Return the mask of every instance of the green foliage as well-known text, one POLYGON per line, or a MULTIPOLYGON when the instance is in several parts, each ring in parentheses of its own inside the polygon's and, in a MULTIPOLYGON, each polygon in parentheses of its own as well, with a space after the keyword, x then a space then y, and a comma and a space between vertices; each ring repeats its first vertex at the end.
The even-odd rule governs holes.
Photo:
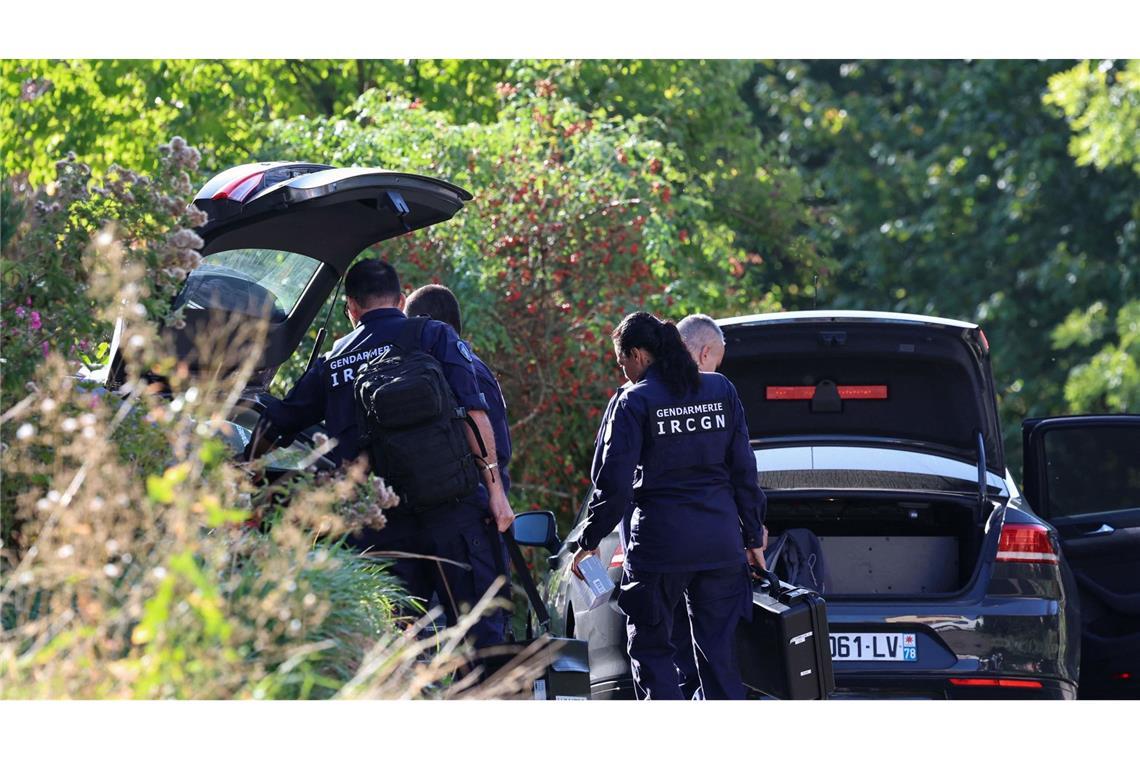
POLYGON ((1098 302, 1084 312, 1074 311, 1053 333, 1055 347, 1062 349, 1077 345, 1084 347, 1108 338, 1093 356, 1071 368, 1064 388, 1064 395, 1069 411, 1076 413, 1105 412, 1129 412, 1140 408, 1140 299, 1127 302, 1117 313, 1114 328, 1110 333, 1108 315, 1103 304, 1098 302))
POLYGON ((867 308, 941 315, 980 322, 991 342, 1010 469, 1018 470, 1021 418, 1064 411, 1063 392, 1070 370, 1087 360, 1094 349, 1075 343, 1065 352, 1053 348, 1051 333, 1071 312, 1100 301, 1109 312, 1140 295, 1136 264, 1140 230, 1140 179, 1132 170, 1107 168, 1102 173, 1075 164, 1067 154, 1069 126, 1041 101, 1047 81, 1071 63, 1014 61, 796 62, 765 63, 756 83, 759 125, 806 173, 816 205, 825 210, 822 233, 831 239, 838 270, 820 302, 834 308, 867 308))
POLYGON ((4 248, 0 273, 5 299, 0 309, 0 331, 5 341, 5 354, 0 364, 0 389, 9 401, 18 397, 40 363, 54 350, 72 361, 92 364, 106 359, 107 347, 100 342, 111 335, 111 323, 121 313, 107 284, 125 275, 130 279, 136 313, 160 322, 166 318, 175 289, 200 259, 197 249, 203 244, 191 228, 203 221, 201 213, 187 209, 199 154, 179 137, 155 150, 157 168, 153 175, 144 175, 112 164, 99 180, 93 180, 91 168, 71 155, 56 163, 56 180, 45 188, 36 188, 17 178, 3 184, 4 248))
POLYGON ((1114 61, 1108 60, 1095 64, 1090 61, 1082 61, 1069 70, 1055 74, 1048 81, 1049 92, 1044 96, 1045 103, 1057 106, 1063 113, 1073 131, 1069 146, 1070 153, 1076 158, 1078 165, 1092 165, 1102 170, 1112 166, 1129 166, 1140 174, 1140 60, 1129 60, 1119 69, 1114 61))
MULTIPOLYGON (((482 357, 496 369, 510 408, 516 454, 511 471, 521 505, 554 508, 568 517, 586 493, 588 464, 600 409, 622 380, 614 367, 609 333, 625 313, 640 308, 678 316, 697 310, 725 313, 773 308, 767 293, 740 283, 742 257, 733 233, 710 211, 717 205, 705 182, 694 181, 680 152, 656 139, 649 120, 588 113, 545 80, 531 92, 518 89, 504 97, 498 121, 461 124, 418 103, 386 98, 375 90, 360 97, 354 119, 299 119, 274 123, 265 148, 271 153, 309 155, 318 150, 333 164, 382 166, 443 177, 474 190, 477 197, 456 220, 380 246, 380 252, 398 265, 409 288, 441 279, 455 291, 464 309, 465 333, 482 357)), ((302 357, 280 379, 283 387, 300 372, 302 357)))

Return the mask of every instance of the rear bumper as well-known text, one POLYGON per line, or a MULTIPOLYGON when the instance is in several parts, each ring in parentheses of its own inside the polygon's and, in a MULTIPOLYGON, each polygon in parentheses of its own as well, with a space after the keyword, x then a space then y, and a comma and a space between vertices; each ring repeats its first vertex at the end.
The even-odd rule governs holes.
POLYGON ((1027 679, 1021 676, 1013 677, 987 674, 983 680, 998 681, 1007 685, 957 685, 945 676, 900 675, 886 678, 874 676, 841 676, 836 674, 836 691, 832 699, 942 699, 965 700, 975 699, 1058 700, 1072 700, 1077 698, 1077 684, 1064 680, 1047 678, 1027 679))
MULTIPOLYGON (((954 686, 947 677, 915 676, 885 678, 852 676, 845 678, 837 678, 837 689, 831 698, 842 700, 877 699, 888 700, 959 700, 982 699, 992 700, 1005 699, 1030 700, 1072 700, 1077 698, 1077 687, 1073 683, 1055 679, 1036 679, 1041 688, 970 686, 954 686)), ((631 678, 602 681, 593 684, 591 698, 595 700, 633 700, 635 695, 631 678)), ((750 698, 767 699, 766 695, 752 692, 750 698)))

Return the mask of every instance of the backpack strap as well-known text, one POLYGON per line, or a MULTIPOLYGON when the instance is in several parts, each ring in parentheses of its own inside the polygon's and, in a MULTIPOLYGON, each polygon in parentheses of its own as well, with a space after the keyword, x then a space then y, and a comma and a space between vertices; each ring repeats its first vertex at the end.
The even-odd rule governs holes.
POLYGON ((513 564, 539 623, 540 629, 544 633, 549 631, 550 617, 548 610, 540 595, 519 547, 514 537, 513 526, 501 534, 507 546, 510 558, 513 564))
POLYGON ((422 342, 422 337, 423 331, 429 319, 428 317, 419 316, 411 318, 407 318, 405 323, 402 327, 400 334, 394 342, 404 353, 412 351, 423 351, 422 342))

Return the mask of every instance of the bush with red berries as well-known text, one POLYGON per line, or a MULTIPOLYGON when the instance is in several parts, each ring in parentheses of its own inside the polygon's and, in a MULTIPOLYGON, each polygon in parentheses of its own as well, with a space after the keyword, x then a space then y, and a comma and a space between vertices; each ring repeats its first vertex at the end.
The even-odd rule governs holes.
POLYGON ((440 176, 468 189, 476 196, 454 220, 380 245, 374 253, 395 263, 408 289, 438 281, 454 290, 463 309, 464 337, 497 373, 507 401, 514 447, 512 504, 516 509, 551 508, 564 517, 572 515, 589 490, 588 467, 602 408, 625 379, 616 365, 610 334, 625 313, 642 308, 676 319, 695 309, 721 314, 732 308, 764 308, 763 296, 733 289, 731 237, 705 223, 707 204, 675 167, 682 164, 671 148, 645 136, 644 122, 591 115, 560 97, 550 83, 530 91, 513 91, 496 123, 459 125, 428 109, 367 92, 358 102, 356 120, 294 121, 274 126, 273 154, 315 156, 331 164, 373 166, 440 176))

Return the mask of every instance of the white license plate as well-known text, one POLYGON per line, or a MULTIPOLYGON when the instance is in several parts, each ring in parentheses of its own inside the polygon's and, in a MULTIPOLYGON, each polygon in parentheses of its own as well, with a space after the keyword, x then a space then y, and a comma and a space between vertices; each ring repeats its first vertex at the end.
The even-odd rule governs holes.
POLYGON ((914 633, 830 633, 830 648, 833 661, 917 661, 917 641, 914 633))

